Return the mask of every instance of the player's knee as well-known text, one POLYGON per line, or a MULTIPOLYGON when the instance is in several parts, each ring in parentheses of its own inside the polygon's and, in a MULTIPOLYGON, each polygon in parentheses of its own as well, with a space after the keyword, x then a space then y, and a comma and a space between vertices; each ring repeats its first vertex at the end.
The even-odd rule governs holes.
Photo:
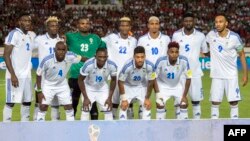
POLYGON ((59 109, 59 105, 57 106, 54 105, 50 107, 53 107, 51 108, 59 109))
POLYGON ((220 103, 221 102, 216 102, 212 101, 212 105, 219 105, 220 103))
POLYGON ((163 99, 159 98, 156 100, 156 105, 158 109, 163 109, 165 106, 163 99))
POLYGON ((22 104, 25 106, 30 106, 31 104, 31 102, 23 102, 22 104))
POLYGON ((187 109, 188 105, 186 104, 181 104, 180 107, 182 109, 187 109))
POLYGON ((48 109, 48 105, 41 104, 40 106, 40 110, 43 111, 47 111, 48 109))
POLYGON ((229 102, 230 104, 230 105, 234 106, 238 104, 238 101, 233 101, 229 102))
POLYGON ((194 105, 197 105, 201 102, 199 101, 192 101, 193 106, 194 105))
MULTIPOLYGON (((72 105, 70 104, 68 105, 64 105, 64 109, 66 110, 70 110, 73 109, 72 105)), ((59 107, 58 105, 57 107, 59 107)))
POLYGON ((13 103, 6 103, 6 105, 10 107, 14 107, 15 104, 13 103))

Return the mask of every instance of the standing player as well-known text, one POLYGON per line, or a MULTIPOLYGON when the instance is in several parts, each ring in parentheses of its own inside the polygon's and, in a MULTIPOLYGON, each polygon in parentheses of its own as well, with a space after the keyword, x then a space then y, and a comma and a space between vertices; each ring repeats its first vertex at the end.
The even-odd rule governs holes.
POLYGON ((12 113, 12 109, 15 103, 22 103, 21 110, 21 121, 28 121, 30 116, 30 108, 32 97, 32 89, 31 70, 32 66, 31 61, 33 44, 35 36, 35 34, 29 31, 31 26, 31 17, 27 14, 21 14, 18 20, 18 28, 16 28, 9 33, 5 40, 4 58, 6 63, 7 68, 6 73, 6 104, 3 110, 3 121, 6 122, 11 121, 12 113))
POLYGON ((127 111, 129 104, 133 102, 135 100, 139 100, 139 104, 142 105, 142 112, 140 116, 144 119, 150 119, 151 117, 151 110, 150 112, 151 106, 150 97, 156 75, 154 71, 154 64, 151 62, 145 59, 146 56, 144 47, 138 46, 134 49, 134 55, 133 59, 129 59, 125 64, 122 69, 119 75, 118 85, 119 85, 120 98, 121 100, 120 107, 119 120, 123 120, 127 119, 127 111))
POLYGON ((112 96, 116 86, 117 71, 117 67, 115 63, 107 58, 108 58, 107 48, 98 48, 95 57, 88 60, 83 66, 80 71, 81 74, 79 75, 78 82, 80 88, 83 96, 83 106, 82 111, 81 120, 89 120, 89 112, 95 100, 99 106, 101 110, 101 112, 104 112, 104 119, 107 120, 113 120, 112 111, 111 113, 112 107, 112 96), (111 78, 110 86, 108 89, 108 79, 109 75, 111 78))
MULTIPOLYGON (((72 33, 67 33, 66 36, 66 40, 69 50, 83 57, 83 56, 87 58, 92 58, 95 54, 97 49, 101 47, 106 47, 106 44, 95 34, 91 34, 90 31, 89 33, 91 24, 89 18, 85 17, 81 17, 83 18, 79 18, 77 26, 78 28, 78 32, 72 33)), ((73 64, 71 68, 70 69, 69 81, 69 85, 72 91, 72 100, 74 111, 74 115, 76 114, 80 96, 81 92, 81 91, 78 85, 78 77, 80 73, 80 69, 83 65, 85 63, 81 62, 77 64, 73 64)), ((91 114, 91 119, 98 119, 98 111, 95 103, 92 107, 91 114)))
MULTIPOLYGON (((131 29, 131 22, 130 18, 126 17, 122 17, 120 20, 119 25, 119 31, 121 31, 117 34, 114 33, 109 35, 106 38, 105 36, 105 41, 107 46, 109 57, 109 59, 113 61, 117 64, 118 68, 118 75, 125 62, 123 61, 126 60, 127 60, 133 57, 133 53, 135 46, 136 48, 137 40, 133 37, 128 35, 131 29)), ((113 104, 112 111, 114 119, 116 119, 117 111, 119 104, 120 100, 120 96, 118 88, 118 86, 117 84, 113 97, 113 104)), ((132 111, 132 107, 128 109, 128 118, 132 118, 132 112, 129 112, 130 111, 132 111)))
POLYGON ((75 120, 74 119, 74 112, 72 106, 72 100, 70 92, 70 89, 68 85, 66 77, 71 65, 74 63, 76 63, 80 62, 82 58, 71 52, 67 52, 67 48, 64 42, 60 41, 56 43, 55 50, 54 48, 55 53, 49 55, 44 58, 41 62, 37 70, 37 92, 38 98, 40 105, 40 111, 38 112, 37 119, 39 121, 44 121, 45 119, 46 112, 48 108, 49 105, 51 105, 52 101, 55 97, 57 97, 59 104, 64 106, 64 108, 66 111, 66 120, 71 121, 75 120), (43 78, 43 82, 42 84, 42 80, 43 78))
MULTIPOLYGON (((208 54, 208 50, 207 45, 205 39, 205 35, 201 32, 195 29, 194 26, 195 26, 194 17, 192 13, 186 13, 183 17, 183 28, 180 29, 173 34, 172 40, 178 42, 180 46, 179 50, 181 55, 185 56, 188 60, 190 64, 190 68, 192 71, 192 78, 191 85, 189 91, 189 92, 193 107, 193 118, 196 119, 200 119, 201 115, 201 110, 200 101, 203 100, 203 92, 202 81, 201 77, 203 76, 203 73, 201 69, 201 65, 199 60, 200 54, 200 53, 204 53, 206 55, 208 54)), ((180 110, 176 106, 176 115, 178 119, 178 117, 180 110)), ((184 77, 183 80, 184 84, 186 79, 184 77)))
MULTIPOLYGON (((148 33, 147 33, 139 38, 137 46, 142 46, 145 48, 146 52, 146 56, 148 60, 155 64, 157 59, 161 56, 165 55, 165 54, 167 51, 167 47, 170 41, 170 40, 169 36, 165 35, 160 32, 160 22, 159 18, 155 16, 151 16, 148 21, 148 23, 147 25, 149 30, 148 33)), ((156 87, 157 87, 156 83, 154 83, 154 90, 156 94, 157 92, 156 87)))
POLYGON ((162 57, 158 58, 155 67, 157 75, 157 82, 159 89, 160 92, 156 94, 156 99, 157 109, 156 118, 159 119, 165 119, 166 115, 165 105, 167 100, 172 97, 174 97, 176 101, 177 105, 180 109, 180 119, 187 119, 188 117, 187 108, 188 106, 187 93, 189 89, 191 81, 191 78, 192 72, 189 67, 189 63, 187 58, 183 56, 179 55, 179 44, 176 42, 170 42, 168 46, 167 57, 166 55, 162 57), (181 83, 181 77, 184 73, 186 79, 185 83, 185 87, 181 83))
POLYGON ((215 29, 209 32, 207 36, 206 35, 206 40, 209 45, 211 57, 211 66, 210 77, 212 78, 211 91, 211 95, 210 99, 212 103, 211 112, 211 119, 219 119, 219 106, 223 98, 224 92, 225 91, 228 101, 230 105, 231 109, 230 115, 233 120, 239 117, 238 112, 238 103, 241 99, 240 91, 238 81, 237 58, 238 53, 243 69, 243 77, 242 79, 244 87, 248 81, 248 75, 246 61, 245 59, 244 46, 238 34, 232 31, 227 28, 228 24, 226 17, 222 14, 215 16, 215 29))
MULTIPOLYGON (((58 33, 59 27, 59 20, 58 18, 54 16, 50 16, 45 22, 46 30, 47 28, 47 33, 43 35, 37 36, 35 39, 35 47, 38 48, 38 54, 39 64, 40 64, 44 57, 48 56, 50 54, 54 53, 54 49, 57 42, 62 41, 63 41, 63 39, 59 37, 58 33)), ((55 96, 55 98, 52 103, 51 110, 51 116, 52 120, 58 120, 59 118, 59 107, 57 98, 55 96)), ((38 99, 36 94, 36 100, 34 116, 34 120, 36 120, 36 117, 39 110, 38 103, 38 99)))

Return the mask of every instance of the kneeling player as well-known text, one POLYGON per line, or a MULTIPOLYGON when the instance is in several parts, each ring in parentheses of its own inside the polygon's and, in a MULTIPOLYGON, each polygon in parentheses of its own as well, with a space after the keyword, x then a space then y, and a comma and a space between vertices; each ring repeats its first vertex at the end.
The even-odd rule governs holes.
POLYGON ((66 79, 67 73, 70 67, 73 63, 77 63, 83 59, 79 56, 78 56, 71 52, 67 52, 67 48, 64 42, 60 41, 56 43, 55 52, 54 54, 49 55, 43 59, 37 71, 37 77, 38 97, 40 105, 40 111, 38 112, 37 119, 39 121, 44 121, 45 119, 46 112, 54 97, 57 97, 60 105, 63 105, 65 110, 66 110, 66 120, 71 121, 75 120, 74 119, 74 112, 72 106, 72 99, 70 93, 70 89, 69 87, 66 79), (42 78, 43 79, 43 83, 41 85, 41 83, 42 78))
POLYGON ((81 120, 89 120, 90 110, 92 106, 92 104, 96 101, 102 113, 103 111, 104 113, 104 119, 107 120, 113 120, 112 111, 112 97, 114 90, 116 86, 116 82, 117 68, 116 64, 112 61, 108 59, 107 49, 105 48, 98 48, 95 57, 92 58, 85 62, 83 66, 80 70, 80 74, 78 78, 78 84, 82 93, 83 97, 83 105, 81 117, 81 120), (110 87, 108 84, 108 77, 111 76, 111 78, 110 87))
POLYGON ((120 108, 119 119, 122 120, 126 120, 127 118, 127 112, 129 104, 129 103, 133 103, 134 100, 139 100, 140 105, 142 105, 142 111, 138 114, 142 114, 142 119, 151 119, 151 110, 150 112, 151 106, 150 97, 152 90, 155 77, 154 67, 153 63, 145 59, 145 50, 143 47, 139 46, 134 49, 134 55, 133 59, 129 59, 128 61, 123 67, 119 75, 119 79, 118 82, 121 101, 120 108))
POLYGON ((166 114, 165 105, 166 102, 169 98, 174 97, 177 104, 175 106, 180 108, 180 119, 187 119, 188 117, 187 108, 188 106, 187 93, 190 86, 191 80, 191 75, 192 75, 187 58, 183 56, 179 55, 179 44, 175 42, 171 42, 168 46, 167 56, 159 57, 155 65, 156 72, 158 77, 156 78, 159 89, 159 93, 156 93, 156 97, 157 111, 156 118, 159 119, 165 119, 166 114), (184 89, 181 83, 181 79, 182 74, 185 74, 186 78, 185 86, 184 89))

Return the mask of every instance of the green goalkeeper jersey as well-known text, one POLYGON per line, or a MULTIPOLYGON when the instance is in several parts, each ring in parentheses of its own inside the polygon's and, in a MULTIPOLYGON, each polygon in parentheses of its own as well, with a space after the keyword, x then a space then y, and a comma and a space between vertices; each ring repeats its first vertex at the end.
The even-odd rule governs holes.
MULTIPOLYGON (((83 56, 89 58, 93 57, 95 54, 97 49, 106 47, 106 45, 101 39, 98 35, 94 34, 89 34, 85 36, 81 35, 81 33, 79 32, 72 32, 70 33, 66 33, 66 41, 69 51, 71 51, 81 56, 83 56)), ((78 78, 78 77, 80 73, 80 69, 83 65, 85 63, 81 62, 80 63, 74 64, 72 65, 70 69, 69 78, 78 78)))

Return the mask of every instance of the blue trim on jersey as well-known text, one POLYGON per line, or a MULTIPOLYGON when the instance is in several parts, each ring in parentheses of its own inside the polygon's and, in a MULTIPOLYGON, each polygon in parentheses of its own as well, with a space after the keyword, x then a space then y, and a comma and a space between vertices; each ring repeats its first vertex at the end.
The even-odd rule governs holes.
POLYGON ((9 79, 7 79, 7 103, 11 103, 11 80, 9 79))
POLYGON ((130 62, 125 65, 124 66, 121 72, 124 73, 125 73, 126 69, 132 65, 133 65, 133 60, 130 61, 130 62))
POLYGON ((243 43, 239 35, 239 34, 236 33, 232 31, 230 31, 230 37, 232 35, 237 37, 240 43, 243 44, 243 43))
POLYGON ((74 55, 72 56, 76 57, 78 56, 74 53, 70 51, 68 51, 66 55, 74 55))
POLYGON ((107 63, 111 65, 114 65, 117 70, 117 65, 112 61, 111 60, 107 60, 107 63))
POLYGON ((145 59, 146 65, 150 65, 154 71, 154 67, 155 68, 153 63, 148 60, 146 60, 145 59))
POLYGON ((49 54, 51 55, 46 56, 42 61, 40 65, 40 68, 42 68, 46 61, 50 60, 50 59, 54 58, 54 54, 49 54))
POLYGON ((180 55, 179 54, 179 59, 185 60, 187 62, 187 66, 189 70, 190 69, 189 62, 187 58, 187 57, 180 55))
POLYGON ((161 61, 168 60, 167 57, 168 56, 163 56, 159 58, 158 58, 155 65, 155 69, 156 69, 161 61))
POLYGON ((87 61, 82 68, 82 70, 80 71, 84 72, 89 65, 94 64, 95 60, 96 59, 92 59, 92 60, 87 61))
POLYGON ((7 42, 10 43, 14 35, 14 33, 18 30, 15 29, 13 30, 9 33, 9 36, 7 42))

